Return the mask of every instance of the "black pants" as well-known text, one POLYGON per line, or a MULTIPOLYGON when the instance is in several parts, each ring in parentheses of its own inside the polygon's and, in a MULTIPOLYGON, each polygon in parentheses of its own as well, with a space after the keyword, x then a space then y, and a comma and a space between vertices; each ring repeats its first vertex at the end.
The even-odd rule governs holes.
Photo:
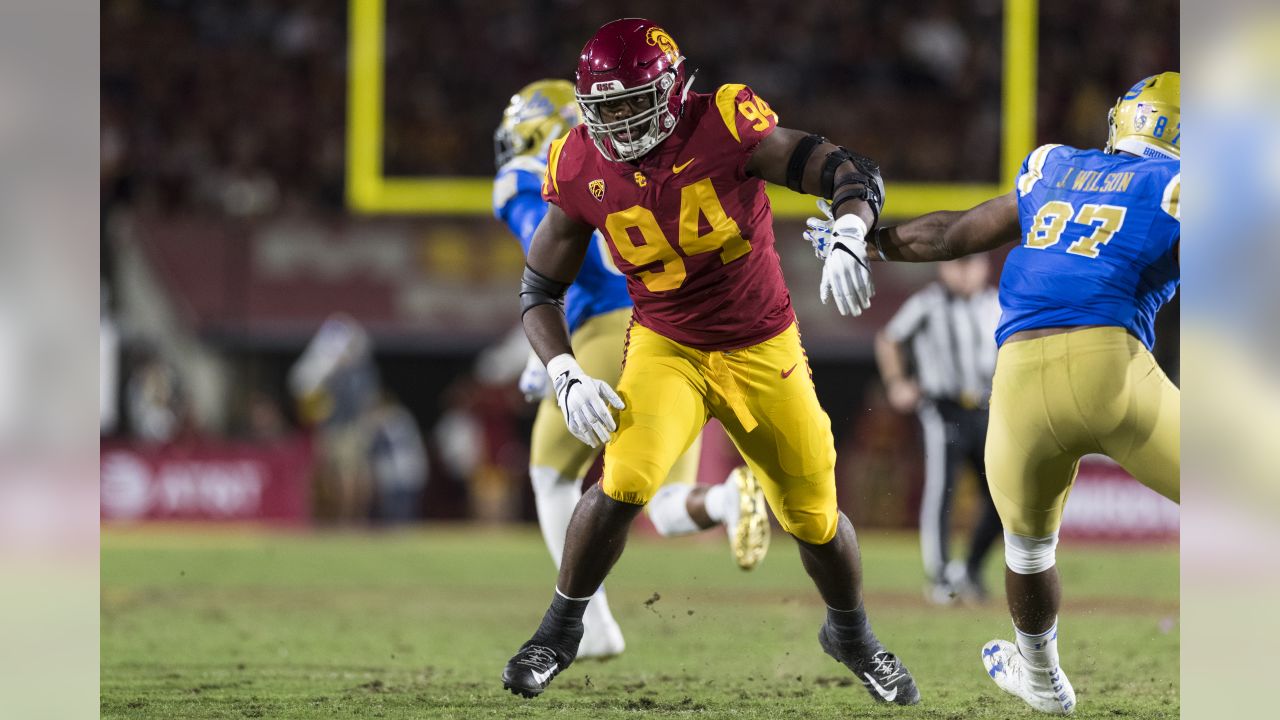
POLYGON ((950 514, 957 472, 961 462, 968 462, 979 478, 981 503, 981 517, 971 537, 966 565, 971 576, 977 578, 983 562, 996 538, 1002 536, 1002 525, 987 488, 984 453, 989 412, 983 409, 968 409, 948 400, 924 401, 919 414, 924 433, 925 461, 925 480, 920 513, 920 541, 925 572, 931 581, 942 582, 949 559, 950 514))

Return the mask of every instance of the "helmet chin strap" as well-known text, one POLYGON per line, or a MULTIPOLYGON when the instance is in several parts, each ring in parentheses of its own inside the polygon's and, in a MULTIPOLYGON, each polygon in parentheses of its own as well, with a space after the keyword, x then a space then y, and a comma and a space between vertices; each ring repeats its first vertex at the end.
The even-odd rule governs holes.
POLYGON ((683 108, 684 103, 687 101, 687 97, 696 77, 698 70, 695 68, 690 74, 681 92, 681 107, 683 108))

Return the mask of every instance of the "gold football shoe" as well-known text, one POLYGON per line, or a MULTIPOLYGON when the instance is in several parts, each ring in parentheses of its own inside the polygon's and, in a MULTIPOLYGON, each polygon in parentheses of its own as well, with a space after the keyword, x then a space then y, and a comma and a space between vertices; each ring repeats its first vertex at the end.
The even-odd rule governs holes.
POLYGON ((736 563, 744 570, 752 570, 763 560, 768 550, 771 530, 766 501, 760 484, 747 465, 734 468, 727 479, 737 491, 736 513, 726 518, 725 526, 736 563))

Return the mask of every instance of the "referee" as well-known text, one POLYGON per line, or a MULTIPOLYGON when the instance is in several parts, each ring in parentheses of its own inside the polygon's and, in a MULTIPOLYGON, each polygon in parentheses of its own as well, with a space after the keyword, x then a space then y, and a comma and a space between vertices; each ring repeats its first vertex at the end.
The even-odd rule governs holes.
POLYGON ((923 430, 925 453, 925 481, 919 520, 922 557, 928 583, 925 597, 936 604, 949 604, 959 597, 969 601, 984 601, 987 593, 981 581, 981 564, 1003 529, 986 485, 984 454, 988 417, 988 405, 997 351, 994 336, 1000 313, 996 290, 988 284, 989 264, 985 255, 976 255, 939 264, 937 280, 910 297, 876 338, 876 358, 891 406, 900 413, 917 411, 923 430), (978 476, 981 488, 981 517, 971 538, 966 562, 949 562, 950 509, 959 463, 968 462, 978 476))

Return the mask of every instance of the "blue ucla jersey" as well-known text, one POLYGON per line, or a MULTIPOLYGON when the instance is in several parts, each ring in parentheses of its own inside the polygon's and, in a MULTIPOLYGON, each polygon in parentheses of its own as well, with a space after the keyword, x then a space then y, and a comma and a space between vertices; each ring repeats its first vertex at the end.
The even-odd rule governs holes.
POLYGON ((1154 319, 1159 308, 1173 297, 1179 282, 1177 247, 1180 236, 1180 160, 1145 158, 1047 144, 1033 151, 1023 163, 1016 185, 1022 242, 1011 252, 1002 270, 999 295, 1003 313, 995 336, 999 345, 1017 331, 1040 328, 1098 325, 1124 327, 1150 349, 1154 343, 1154 319))
MULTIPOLYGON (((541 188, 546 166, 542 160, 522 155, 511 160, 498 171, 494 184, 494 212, 520 241, 527 256, 535 230, 547 211, 547 203, 542 199, 541 188)), ((615 268, 604 241, 598 232, 593 235, 592 246, 565 297, 565 313, 570 332, 574 331, 587 319, 606 312, 631 307, 632 303, 626 287, 626 278, 615 268)))

